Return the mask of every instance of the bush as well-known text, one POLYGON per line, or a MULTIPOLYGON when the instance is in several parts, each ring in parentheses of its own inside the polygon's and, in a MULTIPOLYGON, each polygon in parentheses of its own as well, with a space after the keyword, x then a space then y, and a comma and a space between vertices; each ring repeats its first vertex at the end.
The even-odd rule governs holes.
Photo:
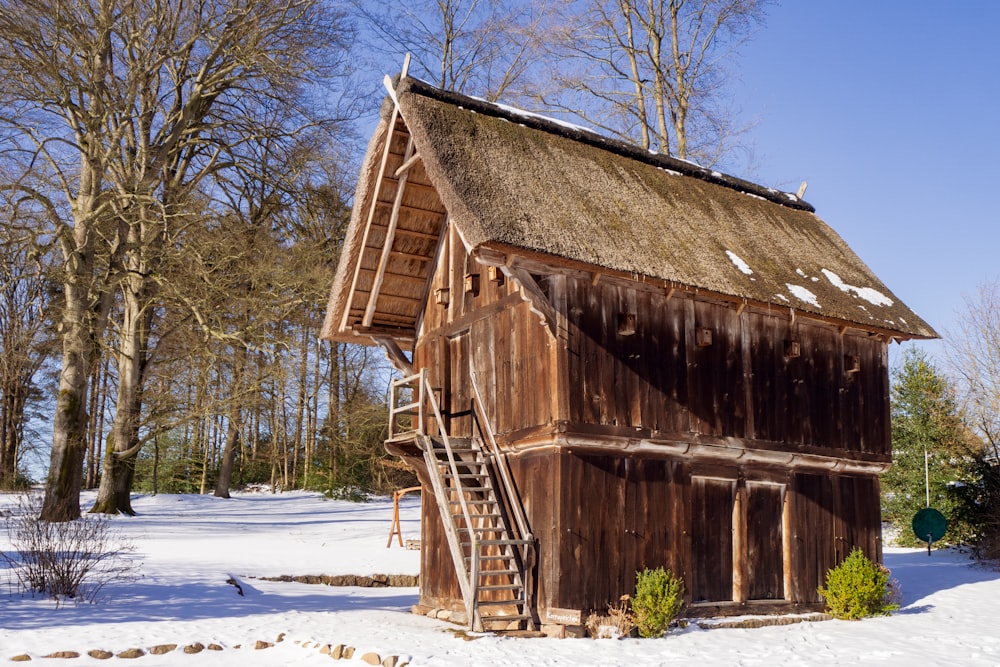
POLYGON ((646 569, 636 575, 636 593, 632 601, 632 608, 636 625, 641 637, 658 637, 664 634, 673 620, 677 617, 683 604, 684 588, 683 581, 672 574, 670 570, 665 570, 661 567, 653 570, 646 569))
POLYGON ((118 535, 107 515, 86 515, 74 521, 53 523, 37 519, 41 509, 41 501, 38 497, 22 496, 16 509, 6 517, 6 529, 13 553, 0 553, 0 558, 6 562, 17 586, 26 593, 37 594, 59 601, 70 599, 95 602, 102 588, 109 583, 132 580, 136 575, 139 566, 126 556, 135 550, 133 545, 118 535))
POLYGON ((846 620, 855 620, 872 616, 889 615, 891 611, 900 608, 895 599, 895 591, 889 570, 870 561, 859 548, 854 548, 847 558, 839 565, 826 573, 825 586, 818 589, 819 594, 826 600, 828 611, 836 618, 846 620))

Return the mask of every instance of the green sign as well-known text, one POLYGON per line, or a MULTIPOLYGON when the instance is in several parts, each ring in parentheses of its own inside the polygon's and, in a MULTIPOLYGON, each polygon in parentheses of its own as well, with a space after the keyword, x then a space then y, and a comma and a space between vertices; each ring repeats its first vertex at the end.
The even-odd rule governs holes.
POLYGON ((929 544, 942 538, 947 530, 947 519, 937 510, 929 507, 920 510, 914 516, 912 522, 912 527, 917 537, 921 540, 929 544))

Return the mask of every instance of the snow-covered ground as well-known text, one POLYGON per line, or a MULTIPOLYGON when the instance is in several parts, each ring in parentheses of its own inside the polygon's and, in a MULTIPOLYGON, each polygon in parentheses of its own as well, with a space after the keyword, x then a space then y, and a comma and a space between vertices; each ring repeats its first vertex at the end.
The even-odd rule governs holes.
MULTIPOLYGON (((136 582, 105 587, 99 604, 54 604, 5 592, 0 597, 0 664, 24 653, 47 665, 54 661, 42 657, 57 651, 76 651, 83 657, 56 663, 71 665, 120 664, 124 658, 96 659, 85 655, 96 648, 117 654, 134 647, 148 652, 129 665, 223 666, 332 664, 319 646, 343 644, 357 648, 352 661, 335 664, 359 664, 364 652, 401 656, 412 665, 812 665, 876 664, 893 665, 1000 665, 1000 573, 973 565, 957 552, 888 549, 884 559, 903 589, 903 608, 891 617, 854 622, 829 621, 750 629, 701 629, 694 625, 657 640, 517 639, 488 636, 465 642, 448 623, 413 615, 408 611, 418 598, 416 588, 351 588, 264 581, 255 577, 314 574, 417 574, 418 552, 385 547, 393 511, 389 499, 360 504, 325 500, 314 493, 247 494, 224 500, 203 496, 138 496, 133 504, 140 516, 113 520, 135 543, 142 576, 136 582), (215 643, 223 649, 186 655, 179 649, 160 655, 147 654, 152 645, 215 643), (244 598, 226 580, 231 572, 244 584, 244 598), (255 649, 256 641, 273 642, 283 633, 285 639, 269 648, 255 649)), ((404 538, 419 537, 419 498, 407 497, 401 505, 404 538)), ((6 535, 0 532, 0 551, 9 547, 6 535)), ((0 509, 14 500, 0 496, 0 509)), ((7 578, 0 568, 0 585, 7 578)))

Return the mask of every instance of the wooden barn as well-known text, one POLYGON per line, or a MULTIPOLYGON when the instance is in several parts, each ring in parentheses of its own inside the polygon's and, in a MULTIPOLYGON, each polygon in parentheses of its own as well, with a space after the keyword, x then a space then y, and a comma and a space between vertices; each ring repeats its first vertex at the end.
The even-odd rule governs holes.
POLYGON ((816 589, 826 572, 858 545, 872 559, 881 560, 879 476, 891 463, 887 347, 893 341, 937 336, 931 327, 905 306, 800 198, 613 141, 582 129, 444 91, 405 76, 391 89, 362 167, 351 222, 330 298, 323 335, 331 340, 380 345, 404 377, 395 384, 387 448, 415 466, 423 486, 420 610, 451 610, 451 618, 481 630, 577 625, 633 589, 637 569, 666 566, 685 580, 688 615, 806 611, 822 608, 816 589))

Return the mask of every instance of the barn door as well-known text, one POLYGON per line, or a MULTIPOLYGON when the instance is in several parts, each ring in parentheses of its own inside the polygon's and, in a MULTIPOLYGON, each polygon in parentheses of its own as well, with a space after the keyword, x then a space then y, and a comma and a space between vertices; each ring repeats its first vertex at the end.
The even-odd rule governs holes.
POLYGON ((747 577, 747 597, 752 600, 780 600, 785 598, 784 583, 784 532, 783 527, 784 485, 773 483, 747 481, 746 486, 747 499, 746 503, 747 577))
POLYGON ((692 546, 692 602, 716 602, 733 600, 733 561, 734 545, 733 534, 736 480, 692 476, 692 509, 691 524, 692 546))
POLYGON ((443 401, 449 435, 453 437, 471 437, 472 391, 469 370, 469 330, 464 330, 446 339, 443 401))

